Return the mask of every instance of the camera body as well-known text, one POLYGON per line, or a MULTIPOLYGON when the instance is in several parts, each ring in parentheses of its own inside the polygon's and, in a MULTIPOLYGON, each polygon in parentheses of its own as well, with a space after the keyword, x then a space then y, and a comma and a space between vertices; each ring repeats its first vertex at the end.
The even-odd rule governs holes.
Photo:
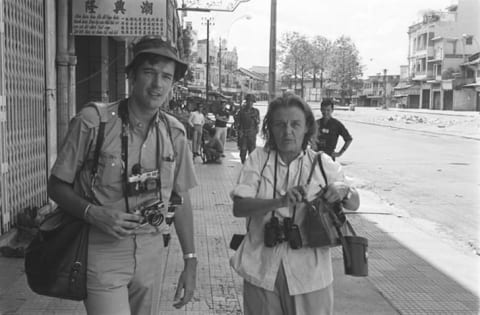
POLYGON ((173 224, 175 211, 177 207, 183 204, 183 199, 179 194, 174 191, 172 191, 169 201, 169 203, 168 210, 166 214, 165 221, 168 227, 169 228, 164 231, 163 236, 164 247, 167 247, 169 243, 171 238, 170 231, 170 225, 173 224))
POLYGON ((152 170, 154 171, 139 172, 141 173, 131 175, 128 179, 127 188, 127 196, 137 196, 144 193, 156 191, 159 184, 159 178, 160 174, 159 170, 152 170))
POLYGON ((289 245, 292 249, 297 249, 302 248, 302 240, 299 228, 297 224, 294 224, 292 218, 285 217, 282 225, 277 217, 272 216, 269 222, 265 224, 264 233, 264 242, 265 246, 269 247, 273 247, 282 242, 287 241, 289 245))
POLYGON ((172 191, 169 201, 168 211, 167 211, 165 220, 168 225, 170 225, 173 223, 175 210, 178 206, 183 205, 183 199, 179 194, 174 191, 172 191))

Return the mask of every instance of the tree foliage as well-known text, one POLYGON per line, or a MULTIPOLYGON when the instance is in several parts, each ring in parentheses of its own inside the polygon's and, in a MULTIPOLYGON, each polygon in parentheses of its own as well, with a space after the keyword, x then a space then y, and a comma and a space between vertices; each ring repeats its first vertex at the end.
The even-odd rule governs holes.
POLYGON ((307 37, 296 32, 284 33, 280 45, 280 57, 282 64, 282 68, 285 74, 293 75, 295 82, 300 72, 301 84, 301 90, 303 95, 303 82, 306 72, 310 70, 313 50, 310 42, 307 37))
POLYGON ((342 36, 333 42, 319 34, 310 39, 303 35, 297 32, 289 32, 284 33, 279 43, 279 53, 281 65, 282 78, 293 78, 296 87, 297 78, 300 77, 301 81, 301 92, 303 97, 303 81, 306 76, 313 77, 313 87, 316 87, 316 78, 320 76, 320 88, 324 88, 324 82, 331 82, 341 91, 342 99, 347 96, 351 96, 353 91, 357 86, 362 74, 359 53, 353 41, 348 37, 342 36))
POLYGON ((350 97, 357 81, 359 80, 362 74, 358 50, 352 40, 349 37, 343 36, 336 40, 333 44, 332 52, 330 61, 331 73, 331 81, 335 82, 340 87, 342 98, 342 103, 346 95, 350 97))
POLYGON ((324 87, 323 86, 323 78, 324 74, 327 69, 332 49, 332 43, 326 38, 322 36, 318 35, 313 38, 312 43, 312 54, 311 52, 312 57, 311 62, 313 78, 313 87, 316 88, 316 78, 317 74, 320 74, 320 88, 324 87))

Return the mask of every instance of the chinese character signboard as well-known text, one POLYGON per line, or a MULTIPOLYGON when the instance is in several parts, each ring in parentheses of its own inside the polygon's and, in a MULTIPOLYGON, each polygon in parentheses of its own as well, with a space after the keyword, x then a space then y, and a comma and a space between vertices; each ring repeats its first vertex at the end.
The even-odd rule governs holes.
POLYGON ((171 40, 173 45, 176 45, 176 36, 177 34, 175 32, 176 30, 174 18, 175 14, 175 11, 174 2, 170 0, 168 1, 167 10, 167 37, 171 40))
POLYGON ((138 0, 134 1, 124 0, 76 0, 72 2, 72 29, 74 35, 99 36, 132 36, 155 35, 160 36, 165 40, 172 39, 170 33, 167 37, 167 23, 174 23, 174 21, 167 21, 167 0, 138 0))

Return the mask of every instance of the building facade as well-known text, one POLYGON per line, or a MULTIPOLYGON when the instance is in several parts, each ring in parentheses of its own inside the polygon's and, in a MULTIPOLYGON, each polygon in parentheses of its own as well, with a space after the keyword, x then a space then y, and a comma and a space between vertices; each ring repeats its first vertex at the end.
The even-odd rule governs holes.
POLYGON ((477 110, 475 90, 465 86, 472 83, 475 75, 471 67, 463 66, 470 56, 480 51, 479 41, 480 37, 480 0, 459 0, 458 4, 450 6, 442 11, 431 11, 424 14, 421 22, 411 25, 408 30, 409 40, 408 68, 409 72, 409 83, 398 87, 395 93, 395 98, 405 98, 407 107, 414 108, 445 110, 477 110))
POLYGON ((387 75, 385 71, 384 75, 379 73, 373 76, 369 76, 368 79, 363 81, 363 87, 357 96, 357 106, 376 107, 385 107, 396 106, 397 100, 393 98, 395 87, 400 83, 400 75, 387 75))

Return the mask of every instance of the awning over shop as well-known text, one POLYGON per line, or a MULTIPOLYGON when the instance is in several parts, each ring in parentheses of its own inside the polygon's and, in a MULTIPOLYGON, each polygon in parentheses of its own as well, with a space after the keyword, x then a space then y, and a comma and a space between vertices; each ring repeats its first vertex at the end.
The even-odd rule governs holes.
POLYGON ((399 87, 395 87, 394 90, 394 97, 399 96, 418 95, 420 95, 420 87, 417 85, 405 85, 407 86, 399 87))

